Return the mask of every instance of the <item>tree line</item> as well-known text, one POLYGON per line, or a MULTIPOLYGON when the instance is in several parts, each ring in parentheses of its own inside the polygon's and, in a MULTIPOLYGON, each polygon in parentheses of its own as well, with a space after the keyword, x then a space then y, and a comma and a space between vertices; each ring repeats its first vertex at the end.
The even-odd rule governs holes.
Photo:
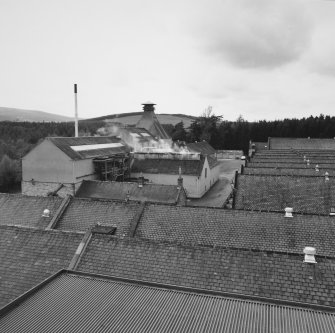
MULTIPOLYGON (((216 149, 243 150, 246 155, 249 147, 249 140, 260 142, 266 142, 269 137, 293 137, 330 138, 335 137, 335 117, 321 115, 316 117, 311 116, 307 118, 252 122, 245 121, 241 115, 236 121, 225 121, 222 116, 216 116, 210 107, 205 110, 203 114, 192 122, 189 128, 185 128, 182 122, 172 125, 162 125, 174 141, 196 142, 206 140, 216 149)), ((44 122, 40 123, 34 122, 13 122, 5 121, 0 123, 0 191, 8 191, 21 180, 21 158, 43 139, 48 136, 60 136, 69 137, 74 136, 74 125, 70 122, 44 122)), ((98 129, 106 124, 101 120, 96 121, 79 121, 79 132, 81 136, 96 135, 98 129)))

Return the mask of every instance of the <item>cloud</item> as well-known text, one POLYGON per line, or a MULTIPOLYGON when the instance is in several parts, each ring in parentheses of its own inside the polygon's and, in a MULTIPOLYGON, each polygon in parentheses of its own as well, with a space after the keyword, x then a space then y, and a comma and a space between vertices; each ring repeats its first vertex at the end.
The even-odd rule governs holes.
POLYGON ((221 3, 217 3, 205 11, 198 29, 200 33, 202 45, 207 52, 238 67, 245 68, 272 68, 281 66, 299 59, 309 44, 313 23, 306 8, 300 0, 228 0, 221 3))

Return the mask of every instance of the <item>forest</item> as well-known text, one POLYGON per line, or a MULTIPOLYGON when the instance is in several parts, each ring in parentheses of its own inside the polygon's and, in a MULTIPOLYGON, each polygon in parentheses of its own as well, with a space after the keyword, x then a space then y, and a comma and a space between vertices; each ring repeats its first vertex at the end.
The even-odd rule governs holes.
MULTIPOLYGON (((247 153, 249 145, 249 140, 260 142, 265 142, 270 137, 296 137, 329 138, 335 137, 335 117, 321 115, 315 117, 311 116, 307 118, 270 121, 248 122, 241 116, 235 121, 225 121, 222 116, 216 116, 209 107, 202 115, 192 122, 189 128, 185 128, 182 122, 173 126, 169 124, 163 125, 174 141, 178 140, 190 142, 207 140, 215 149, 242 150, 247 153)), ((21 179, 21 158, 26 154, 37 144, 47 136, 74 136, 74 125, 70 122, 44 122, 40 123, 28 122, 15 122, 5 121, 0 123, 0 192, 7 192, 18 187, 21 179)), ((79 121, 79 135, 84 136, 96 135, 97 130, 105 125, 102 120, 86 121, 79 121)))

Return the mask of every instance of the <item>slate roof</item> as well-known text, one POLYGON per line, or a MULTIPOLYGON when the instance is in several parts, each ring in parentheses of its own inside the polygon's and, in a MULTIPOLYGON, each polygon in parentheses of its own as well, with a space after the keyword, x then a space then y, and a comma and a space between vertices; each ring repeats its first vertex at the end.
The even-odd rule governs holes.
POLYGON ((123 154, 129 152, 130 148, 120 139, 116 137, 100 137, 49 137, 45 139, 48 140, 61 150, 72 159, 75 160, 85 159, 99 157, 103 157, 110 156, 116 154, 123 154), (120 147, 104 148, 88 150, 76 151, 70 147, 73 146, 90 145, 107 144, 111 143, 122 144, 122 146, 120 147))
POLYGON ((306 138, 284 138, 270 137, 268 140, 270 149, 286 149, 290 148, 299 149, 316 149, 335 150, 335 139, 324 139, 314 138, 310 139, 306 138))
POLYGON ((236 186, 237 190, 235 197, 235 208, 242 209, 281 211, 286 207, 293 207, 294 211, 315 214, 322 214, 329 215, 331 207, 335 207, 335 180, 331 176, 327 182, 324 177, 284 176, 238 175, 236 186))
POLYGON ((135 281, 130 281, 104 277, 97 275, 76 274, 72 272, 64 272, 51 280, 27 298, 21 298, 17 307, 9 307, 0 311, 0 324, 3 332, 17 332, 23 328, 28 332, 96 332, 100 331, 117 332, 197 332, 264 333, 272 332, 283 333, 291 332, 302 333, 332 333, 335 329, 335 313, 321 311, 317 309, 302 308, 291 305, 272 304, 253 300, 228 297, 221 294, 207 294, 188 289, 180 289, 158 285, 149 285, 135 281))
POLYGON ((294 218, 284 218, 285 213, 273 213, 237 210, 228 210, 209 208, 182 207, 178 206, 172 207, 160 205, 147 204, 142 214, 136 230, 135 237, 152 241, 180 243, 181 244, 236 248, 301 254, 304 247, 309 246, 315 247, 320 255, 335 257, 335 217, 294 214, 294 218))
POLYGON ((276 299, 329 306, 335 307, 335 290, 334 286, 335 272, 335 259, 316 256, 316 265, 303 263, 303 255, 297 255, 271 252, 245 251, 247 250, 186 246, 173 244, 149 242, 131 238, 125 239, 118 239, 112 236, 93 235, 77 268, 80 271, 173 285, 247 295, 272 298, 276 299))
POLYGON ((277 168, 263 167, 245 167, 243 170, 243 174, 250 175, 270 175, 297 176, 307 176, 324 177, 324 175, 326 171, 328 172, 330 176, 335 176, 335 169, 324 168, 326 169, 319 168, 319 172, 316 172, 314 168, 306 169, 308 168, 283 168, 275 167, 277 168))
POLYGON ((67 268, 84 234, 72 233, 68 233, 51 230, 41 230, 23 227, 7 226, 0 226, 0 307, 17 297, 56 272, 61 269, 67 268))
POLYGON ((216 151, 208 142, 204 141, 201 142, 187 143, 186 146, 190 152, 196 152, 200 153, 204 155, 213 155, 217 152, 216 151))
POLYGON ((85 231, 97 223, 104 225, 108 225, 117 226, 115 235, 128 235, 129 231, 130 225, 141 207, 140 203, 130 202, 114 202, 103 200, 84 199, 80 198, 73 198, 56 225, 56 229, 72 231, 85 231))
POLYGON ((200 176, 203 169, 204 161, 204 157, 199 160, 183 160, 161 159, 145 159, 141 160, 139 159, 135 159, 131 167, 131 172, 136 173, 141 173, 139 172, 154 174, 171 174, 178 175, 180 166, 182 175, 200 176))
POLYGON ((19 194, 8 194, 0 193, 0 225, 18 225, 42 228, 42 229, 46 228, 62 203, 62 199, 57 197, 46 197, 26 196, 19 194), (43 212, 46 208, 50 210, 50 217, 42 217, 43 212))
POLYGON ((76 194, 77 197, 86 198, 96 198, 116 200, 126 200, 129 194, 129 200, 134 201, 142 201, 172 204, 176 204, 178 201, 180 189, 178 189, 176 185, 144 184, 143 187, 139 187, 138 183, 122 182, 98 181, 88 181, 84 180, 76 194))

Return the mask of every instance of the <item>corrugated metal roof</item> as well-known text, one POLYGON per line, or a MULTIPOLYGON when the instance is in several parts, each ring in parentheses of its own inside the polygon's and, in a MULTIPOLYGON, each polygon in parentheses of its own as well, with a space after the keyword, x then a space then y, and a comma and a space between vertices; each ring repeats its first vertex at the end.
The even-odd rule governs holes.
POLYGON ((130 151, 130 149, 120 138, 114 137, 107 137, 50 137, 46 138, 61 150, 72 159, 75 160, 107 156, 115 154, 126 153, 130 151), (70 147, 83 146, 97 145, 112 144, 110 143, 121 144, 123 146, 116 147, 96 149, 92 149, 76 151, 70 147))
POLYGON ((103 277, 69 273, 62 273, 30 295, 26 299, 18 300, 18 306, 5 307, 0 313, 0 322, 1 332, 137 332, 210 332, 253 333, 269 332, 284 333, 290 332, 303 333, 333 333, 335 329, 335 314, 318 310, 239 299, 180 290, 172 288, 164 288, 132 282, 124 282, 117 279, 107 279, 103 277))

